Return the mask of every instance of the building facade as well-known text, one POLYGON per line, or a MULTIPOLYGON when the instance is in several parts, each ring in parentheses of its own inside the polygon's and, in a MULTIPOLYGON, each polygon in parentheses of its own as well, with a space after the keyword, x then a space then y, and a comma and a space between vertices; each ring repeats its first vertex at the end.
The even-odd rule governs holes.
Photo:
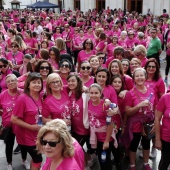
MULTIPOLYGON (((126 5, 126 9, 129 11, 138 11, 139 13, 146 14, 148 9, 150 9, 151 12, 156 15, 160 15, 162 14, 162 10, 165 9, 167 10, 167 13, 170 13, 170 0, 49 0, 49 2, 59 5, 62 8, 60 9, 65 8, 67 11, 70 7, 71 10, 73 10, 77 8, 81 10, 82 11, 88 11, 88 9, 92 9, 96 8, 98 11, 104 8, 105 9, 109 6, 110 10, 111 9, 119 8, 124 9, 124 1, 126 5)), ((26 6, 36 2, 37 0, 20 0, 21 2, 21 8, 25 8, 26 6)), ((10 8, 11 8, 11 3, 10 5, 11 0, 5 0, 5 4, 4 7, 5 9, 10 8)))

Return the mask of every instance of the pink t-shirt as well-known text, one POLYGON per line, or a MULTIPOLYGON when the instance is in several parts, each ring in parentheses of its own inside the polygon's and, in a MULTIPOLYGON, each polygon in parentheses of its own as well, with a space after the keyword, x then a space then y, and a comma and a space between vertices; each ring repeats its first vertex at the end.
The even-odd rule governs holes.
POLYGON ((11 125, 11 117, 13 110, 16 101, 18 96, 19 96, 22 91, 21 89, 18 89, 18 93, 14 96, 11 96, 8 91, 8 90, 3 91, 0 95, 0 108, 3 109, 2 118, 2 125, 5 127, 10 127, 11 125))
POLYGON ((83 61, 87 61, 90 57, 91 55, 95 55, 96 53, 96 51, 94 50, 92 50, 88 53, 87 54, 85 50, 81 50, 78 54, 78 62, 81 63, 83 61))
POLYGON ((124 89, 126 90, 130 90, 134 87, 134 83, 132 78, 130 76, 126 75, 123 76, 124 84, 124 89))
POLYGON ((0 91, 2 92, 7 89, 6 82, 5 81, 6 77, 8 74, 12 74, 12 70, 8 69, 6 72, 6 74, 2 74, 2 79, 0 81, 0 86, 2 90, 0 91))
POLYGON ((78 100, 75 99, 75 95, 72 93, 71 97, 70 95, 71 105, 71 116, 72 130, 78 134, 81 135, 88 135, 90 133, 88 128, 87 130, 84 126, 83 121, 83 100, 81 96, 78 100))
POLYGON ((155 101, 157 105, 157 101, 158 102, 160 98, 160 94, 164 94, 166 89, 165 86, 164 82, 162 78, 159 78, 158 81, 146 81, 145 84, 147 88, 151 88, 154 89, 155 95, 155 101))
POLYGON ((114 49, 118 46, 118 44, 114 45, 113 44, 113 43, 109 44, 107 46, 106 52, 107 50, 107 58, 109 58, 113 56, 114 49))
MULTIPOLYGON (((56 169, 57 170, 82 170, 79 166, 74 157, 70 157, 72 158, 64 158, 62 162, 60 164, 56 169)), ((45 163, 42 168, 42 170, 50 170, 51 163, 51 159, 49 158, 47 158, 45 163)))
POLYGON ((54 40, 56 40, 58 38, 62 38, 62 34, 60 33, 54 33, 53 36, 54 40))
POLYGON ((108 85, 109 86, 105 86, 102 92, 105 99, 108 99, 113 103, 117 104, 117 95, 114 88, 112 86, 108 85))
POLYGON ((122 40, 121 37, 118 41, 118 44, 125 49, 127 48, 127 46, 125 40, 122 40))
POLYGON ((141 66, 144 68, 146 64, 146 63, 148 60, 145 56, 141 61, 141 66))
POLYGON ((88 80, 85 84, 84 82, 84 86, 89 87, 94 83, 94 77, 92 75, 89 80, 89 82, 88 80))
MULTIPOLYGON (((104 104, 104 100, 101 101, 99 105, 95 106, 93 105, 91 99, 88 104, 88 111, 90 124, 90 128, 99 128, 106 125, 106 115, 107 117, 106 109, 107 109, 104 104)), ((96 132, 97 140, 101 142, 104 142, 106 138, 106 132, 96 132)))
MULTIPOLYGON (((125 99, 125 105, 130 107, 134 107, 135 106, 141 102, 147 99, 150 95, 152 93, 154 94, 154 90, 150 88, 147 88, 147 90, 144 94, 137 90, 135 86, 133 89, 127 92, 125 99)), ((135 114, 137 115, 138 114, 143 114, 145 117, 144 111, 146 114, 150 114, 153 113, 155 104, 154 102, 155 100, 155 96, 153 95, 151 99, 150 100, 150 106, 143 108, 144 109, 140 108, 135 114)), ((134 123, 132 127, 132 132, 142 132, 143 128, 143 126, 141 122, 136 122, 138 123, 134 123)))
MULTIPOLYGON (((37 40, 33 38, 28 38, 30 39, 24 39, 24 41, 26 44, 28 46, 32 48, 35 48, 35 44, 37 44, 37 40)), ((30 49, 26 49, 25 52, 25 54, 35 54, 35 50, 30 49)))
POLYGON ((67 93, 63 91, 61 91, 61 97, 60 99, 56 99, 53 95, 48 95, 45 99, 43 104, 42 115, 46 118, 57 119, 55 118, 64 119, 68 119, 66 118, 70 117, 71 112, 70 111, 70 101, 67 93))
POLYGON ((18 52, 14 54, 11 52, 8 53, 6 57, 7 60, 9 60, 14 64, 21 65, 23 62, 23 58, 24 54, 22 52, 18 51, 18 52))
MULTIPOLYGON (((14 109, 13 114, 28 124, 33 125, 38 123, 39 114, 38 112, 38 108, 41 114, 42 108, 42 98, 40 95, 38 101, 35 100, 33 101, 28 95, 24 93, 19 96, 16 102, 14 109), (35 101, 35 103, 33 102, 35 101)), ((33 146, 37 145, 35 144, 38 132, 39 131, 33 131, 26 128, 21 127, 17 125, 15 125, 15 133, 18 144, 29 146, 33 146)))
POLYGON ((166 93, 168 94, 163 95, 161 99, 159 101, 157 106, 157 110, 163 113, 162 115, 163 115, 161 128, 160 132, 161 131, 160 133, 161 135, 161 139, 166 140, 164 141, 170 142, 170 103, 169 105, 170 97, 170 93, 166 93))
POLYGON ((100 52, 103 52, 104 49, 106 45, 105 46, 105 41, 100 41, 96 47, 96 50, 100 52))

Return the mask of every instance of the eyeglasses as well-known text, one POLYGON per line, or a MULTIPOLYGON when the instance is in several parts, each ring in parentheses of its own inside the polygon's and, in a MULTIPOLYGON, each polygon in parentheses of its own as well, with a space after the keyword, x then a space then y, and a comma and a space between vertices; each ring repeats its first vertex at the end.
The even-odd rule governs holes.
POLYGON ((93 43, 87 42, 84 44, 91 45, 93 43))
POLYGON ((97 59, 101 60, 104 60, 104 57, 100 57, 97 59))
POLYGON ((40 66, 40 70, 45 70, 43 69, 49 70, 51 68, 48 66, 40 66))
POLYGON ((52 81, 54 82, 50 82, 50 84, 55 85, 56 84, 60 84, 60 81, 52 81))
POLYGON ((129 67, 129 65, 127 64, 121 64, 124 66, 129 67))
POLYGON ((135 56, 140 56, 140 54, 135 54, 135 56))
POLYGON ((8 66, 6 65, 0 65, 0 68, 3 68, 1 67, 5 68, 8 66))
POLYGON ((17 82, 16 79, 11 79, 13 80, 6 81, 6 84, 8 84, 12 83, 17 82))
POLYGON ((11 46, 11 48, 17 48, 17 46, 11 46))
POLYGON ((56 147, 57 144, 61 142, 59 140, 58 142, 52 141, 54 142, 45 140, 40 140, 41 145, 46 146, 48 142, 48 145, 51 147, 56 147))
POLYGON ((155 66, 148 65, 147 68, 151 69, 151 68, 155 69, 157 67, 155 66))
POLYGON ((73 31, 77 31, 79 30, 75 30, 73 31))
POLYGON ((69 65, 67 64, 61 64, 62 69, 63 67, 68 68, 69 68, 69 65))
POLYGON ((152 32, 150 33, 156 34, 156 32, 152 32))
POLYGON ((84 67, 86 66, 82 66, 81 69, 83 70, 88 69, 86 70, 90 70, 91 67, 90 66, 84 67))

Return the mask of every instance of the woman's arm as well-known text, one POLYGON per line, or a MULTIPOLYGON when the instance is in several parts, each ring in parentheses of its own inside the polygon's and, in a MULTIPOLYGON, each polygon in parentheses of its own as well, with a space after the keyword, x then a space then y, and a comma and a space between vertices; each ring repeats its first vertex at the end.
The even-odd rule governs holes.
POLYGON ((126 115, 129 116, 133 115, 138 112, 140 108, 147 107, 149 106, 149 101, 147 100, 145 100, 141 102, 140 103, 133 107, 127 106, 125 108, 126 115))
POLYGON ((27 129, 34 131, 38 131, 40 128, 41 127, 36 124, 32 125, 31 125, 25 122, 18 117, 14 115, 11 116, 11 121, 12 123, 24 128, 27 129))
POLYGON ((157 110, 156 109, 155 118, 154 126, 155 128, 155 140, 156 138, 155 143, 155 147, 160 150, 161 150, 162 147, 160 135, 160 123, 163 113, 157 110))
POLYGON ((107 149, 108 147, 109 149, 109 144, 111 136, 113 129, 113 123, 111 123, 111 124, 107 126, 106 134, 106 138, 103 145, 103 150, 107 149))

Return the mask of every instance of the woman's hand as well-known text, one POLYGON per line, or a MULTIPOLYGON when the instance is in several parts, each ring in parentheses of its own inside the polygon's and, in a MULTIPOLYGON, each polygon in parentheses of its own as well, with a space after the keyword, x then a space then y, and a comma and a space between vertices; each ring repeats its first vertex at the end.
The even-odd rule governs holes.
POLYGON ((42 126, 39 126, 36 124, 32 125, 29 126, 31 126, 30 130, 35 131, 39 131, 41 127, 42 126))
POLYGON ((109 141, 105 141, 103 144, 103 150, 105 150, 109 148, 109 141))
POLYGON ((128 90, 124 90, 120 92, 119 95, 120 98, 124 99, 126 95, 127 91, 128 90))
POLYGON ((148 107, 150 104, 149 100, 146 100, 142 101, 140 104, 139 102, 140 107, 148 107))
POLYGON ((108 116, 112 116, 118 114, 118 107, 117 107, 110 109, 106 110, 108 116))
POLYGON ((162 144, 161 140, 156 140, 155 143, 155 148, 157 148, 159 150, 163 149, 162 148, 162 144))

